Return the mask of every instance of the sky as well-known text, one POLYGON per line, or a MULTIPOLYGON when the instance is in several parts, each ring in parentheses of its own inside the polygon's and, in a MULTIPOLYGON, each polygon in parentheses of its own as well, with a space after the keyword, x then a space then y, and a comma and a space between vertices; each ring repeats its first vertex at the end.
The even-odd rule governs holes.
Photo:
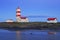
POLYGON ((21 14, 22 16, 26 16, 29 18, 29 21, 47 21, 47 18, 50 17, 56 17, 59 23, 60 21, 60 0, 0 0, 0 22, 6 21, 8 19, 14 19, 12 20, 16 21, 16 8, 19 6, 21 9, 21 14), (31 18, 33 17, 28 17, 29 16, 41 16, 39 17, 35 17, 31 18))

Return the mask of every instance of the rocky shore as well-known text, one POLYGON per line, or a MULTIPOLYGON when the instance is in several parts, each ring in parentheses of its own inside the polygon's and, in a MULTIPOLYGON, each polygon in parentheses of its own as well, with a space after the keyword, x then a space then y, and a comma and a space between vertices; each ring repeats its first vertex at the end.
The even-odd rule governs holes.
POLYGON ((0 28, 7 28, 11 29, 9 28, 18 29, 40 29, 38 30, 43 29, 53 29, 51 30, 56 29, 54 30, 58 29, 59 31, 60 27, 60 22, 56 23, 52 23, 40 22, 25 22, 27 23, 23 22, 25 23, 13 22, 0 22, 0 28))

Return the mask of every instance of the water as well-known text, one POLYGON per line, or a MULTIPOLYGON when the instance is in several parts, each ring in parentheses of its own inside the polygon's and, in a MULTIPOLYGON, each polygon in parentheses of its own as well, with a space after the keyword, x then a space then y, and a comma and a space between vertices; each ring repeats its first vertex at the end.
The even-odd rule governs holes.
POLYGON ((19 31, 21 30, 16 31, 12 31, 1 29, 0 30, 0 40, 60 40, 60 32, 58 31, 53 31, 57 33, 55 34, 49 34, 47 33, 51 30, 23 30, 19 31))

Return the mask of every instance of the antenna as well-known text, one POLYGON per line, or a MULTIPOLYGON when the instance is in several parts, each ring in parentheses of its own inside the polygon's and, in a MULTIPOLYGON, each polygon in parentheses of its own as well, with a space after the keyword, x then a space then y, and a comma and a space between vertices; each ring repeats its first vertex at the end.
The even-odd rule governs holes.
POLYGON ((17 0, 17 6, 20 7, 22 3, 22 0, 17 0))
POLYGON ((23 1, 23 0, 17 0, 17 5, 19 6, 23 6, 21 5, 23 1))
POLYGON ((17 4, 19 8, 19 0, 17 0, 17 4))

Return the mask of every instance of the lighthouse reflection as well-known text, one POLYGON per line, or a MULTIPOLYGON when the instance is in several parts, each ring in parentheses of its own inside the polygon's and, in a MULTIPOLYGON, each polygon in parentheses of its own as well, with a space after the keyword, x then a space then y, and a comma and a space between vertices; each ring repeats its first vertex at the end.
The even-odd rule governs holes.
POLYGON ((0 29, 0 40, 60 40, 60 31, 56 31, 48 30, 20 30, 16 31, 15 29, 15 31, 11 30, 12 31, 0 29))
POLYGON ((16 40, 20 40, 20 31, 16 31, 16 40))
POLYGON ((20 30, 16 31, 16 40, 38 40, 36 39, 41 40, 39 39, 44 40, 56 40, 60 38, 58 37, 56 32, 55 31, 51 31, 39 30, 25 30, 21 31, 20 30), (57 38, 56 39, 56 37, 57 37, 57 38))

